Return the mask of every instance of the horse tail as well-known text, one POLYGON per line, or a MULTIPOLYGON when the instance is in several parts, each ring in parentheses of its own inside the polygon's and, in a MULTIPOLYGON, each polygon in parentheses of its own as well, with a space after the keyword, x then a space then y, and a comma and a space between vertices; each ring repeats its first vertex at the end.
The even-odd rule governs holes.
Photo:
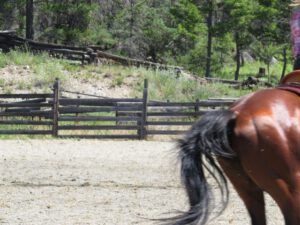
POLYGON ((190 207, 189 211, 171 219, 173 221, 167 224, 180 225, 190 224, 188 225, 204 224, 208 221, 211 210, 214 206, 212 193, 204 172, 204 167, 215 180, 220 188, 221 196, 221 208, 218 215, 220 215, 227 206, 229 193, 226 179, 221 169, 217 164, 214 156, 233 158, 236 156, 230 146, 229 139, 230 135, 233 131, 236 116, 232 111, 226 110, 221 110, 208 113, 201 117, 199 121, 195 123, 189 132, 183 138, 178 141, 178 146, 180 149, 179 157, 181 161, 181 178, 186 190, 189 199, 190 207))

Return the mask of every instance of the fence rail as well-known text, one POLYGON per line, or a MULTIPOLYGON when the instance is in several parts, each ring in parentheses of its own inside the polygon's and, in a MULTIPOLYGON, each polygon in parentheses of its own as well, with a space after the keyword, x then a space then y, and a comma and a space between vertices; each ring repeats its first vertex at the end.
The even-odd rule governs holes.
POLYGON ((65 98, 61 97, 61 92, 59 82, 57 79, 53 87, 53 93, 41 94, 0 94, 0 135, 51 135, 55 137, 68 138, 88 138, 133 139, 145 139, 149 136, 162 135, 179 135, 183 133, 203 114, 216 109, 226 107, 233 103, 235 99, 226 99, 198 100, 194 102, 170 102, 148 101, 148 83, 145 79, 143 94, 142 98, 65 98))
POLYGON ((179 73, 184 69, 180 67, 162 64, 141 60, 124 57, 104 52, 114 47, 113 45, 108 45, 96 46, 92 45, 86 46, 73 46, 63 45, 44 43, 18 37, 14 31, 0 31, 0 48, 4 52, 8 52, 12 49, 20 48, 31 51, 35 54, 38 54, 44 52, 48 53, 52 57, 71 60, 75 61, 79 61, 83 64, 87 64, 100 61, 104 59, 104 61, 108 61, 120 64, 126 66, 143 66, 149 68, 159 69, 164 70, 174 70, 179 73))

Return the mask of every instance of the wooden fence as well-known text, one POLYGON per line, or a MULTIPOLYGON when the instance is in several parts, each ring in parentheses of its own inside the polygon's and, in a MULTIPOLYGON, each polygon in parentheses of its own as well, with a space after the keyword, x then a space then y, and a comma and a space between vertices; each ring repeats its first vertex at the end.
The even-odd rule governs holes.
POLYGON ((87 64, 97 62, 103 60, 103 59, 126 66, 143 66, 147 68, 151 68, 165 70, 175 70, 178 74, 184 69, 180 67, 168 65, 141 60, 124 57, 112 54, 105 52, 107 50, 115 46, 96 46, 92 45, 86 46, 72 46, 44 43, 30 40, 19 37, 15 34, 15 31, 0 31, 0 48, 4 52, 8 52, 12 49, 18 48, 27 50, 36 53, 46 52, 52 57, 77 61, 79 61, 83 64, 87 64))
POLYGON ((17 134, 38 135, 36 134, 45 135, 52 135, 53 115, 53 105, 49 101, 49 99, 53 99, 53 94, 0 94, 0 134, 17 134))
POLYGON ((148 82, 145 81, 142 98, 66 98, 62 96, 58 79, 53 86, 53 93, 43 94, 0 94, 0 135, 51 135, 55 137, 70 138, 92 138, 145 139, 149 136, 158 135, 176 135, 181 134, 187 130, 200 116, 209 111, 222 107, 226 107, 231 104, 235 100, 198 100, 194 102, 170 102, 148 101, 148 82))

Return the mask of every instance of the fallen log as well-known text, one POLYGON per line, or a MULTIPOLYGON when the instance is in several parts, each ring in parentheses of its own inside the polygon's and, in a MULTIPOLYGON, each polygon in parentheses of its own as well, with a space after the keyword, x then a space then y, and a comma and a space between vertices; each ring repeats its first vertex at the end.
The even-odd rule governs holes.
POLYGON ((157 69, 162 69, 167 70, 169 69, 177 71, 178 71, 179 74, 184 69, 181 67, 168 65, 162 64, 146 61, 135 59, 125 57, 112 54, 101 51, 97 51, 97 58, 103 58, 107 59, 112 60, 126 66, 138 66, 136 67, 143 66, 148 68, 157 69))

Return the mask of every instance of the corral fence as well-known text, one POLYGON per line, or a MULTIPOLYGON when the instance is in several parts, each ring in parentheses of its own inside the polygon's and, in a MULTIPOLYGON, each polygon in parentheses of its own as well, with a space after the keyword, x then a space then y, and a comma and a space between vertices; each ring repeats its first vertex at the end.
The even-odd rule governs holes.
MULTIPOLYGON (((46 43, 25 39, 16 35, 16 31, 0 31, 0 51, 5 53, 14 50, 18 49, 36 54, 47 53, 51 57, 79 62, 83 65, 94 63, 99 64, 106 63, 119 64, 125 66, 130 66, 143 67, 151 69, 166 70, 174 71, 178 77, 181 74, 185 74, 200 82, 215 82, 239 86, 239 85, 246 86, 259 83, 259 79, 251 77, 251 80, 246 80, 242 82, 238 81, 216 78, 199 78, 199 76, 192 74, 181 67, 137 59, 130 58, 118 55, 112 54, 106 51, 116 46, 103 45, 97 46, 93 45, 83 46, 73 46, 57 44, 46 43)), ((259 74, 262 75, 261 68, 259 74)))
POLYGON ((53 92, 45 94, 0 94, 0 135, 51 135, 55 137, 68 138, 76 138, 145 139, 150 136, 161 135, 178 135, 183 133, 202 115, 207 112, 220 108, 226 107, 234 102, 234 99, 226 99, 198 100, 194 102, 172 102, 150 101, 148 98, 148 82, 145 80, 142 98, 78 98, 64 97, 58 79, 53 86, 53 92))
POLYGON ((168 65, 141 60, 124 57, 105 52, 115 46, 103 45, 97 46, 93 45, 83 46, 74 46, 54 44, 39 42, 22 38, 22 37, 17 36, 15 31, 0 31, 0 49, 4 52, 8 52, 13 49, 21 49, 32 52, 33 54, 48 53, 51 57, 81 62, 82 65, 86 64, 95 63, 103 61, 109 61, 113 63, 117 63, 126 66, 142 66, 148 68, 164 70, 175 70, 179 74, 184 69, 180 67, 168 65))

